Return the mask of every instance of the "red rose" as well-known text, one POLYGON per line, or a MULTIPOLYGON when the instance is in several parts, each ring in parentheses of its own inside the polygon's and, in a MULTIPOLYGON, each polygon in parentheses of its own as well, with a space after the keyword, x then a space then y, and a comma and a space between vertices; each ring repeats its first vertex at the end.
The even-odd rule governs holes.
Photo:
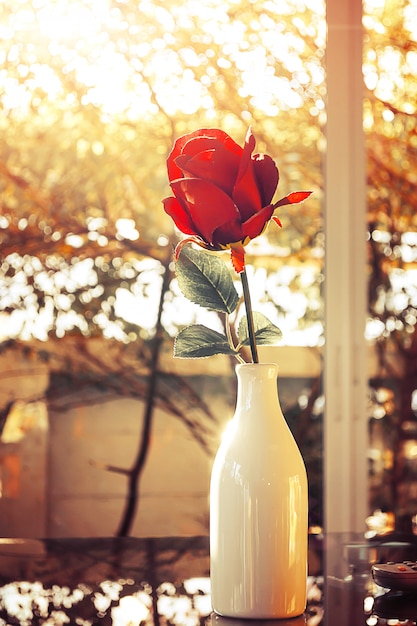
MULTIPOLYGON (((174 197, 163 199, 164 209, 172 218, 178 229, 189 236, 185 241, 193 241, 205 248, 213 250, 231 248, 233 265, 238 273, 244 270, 244 253, 243 246, 263 232, 277 206, 293 202, 289 196, 272 206, 271 202, 279 181, 278 169, 270 155, 253 154, 255 146, 255 138, 249 129, 243 149, 221 129, 201 129, 178 138, 167 160, 168 177, 174 197)), ((299 201, 310 194, 306 193, 295 202, 299 201)))

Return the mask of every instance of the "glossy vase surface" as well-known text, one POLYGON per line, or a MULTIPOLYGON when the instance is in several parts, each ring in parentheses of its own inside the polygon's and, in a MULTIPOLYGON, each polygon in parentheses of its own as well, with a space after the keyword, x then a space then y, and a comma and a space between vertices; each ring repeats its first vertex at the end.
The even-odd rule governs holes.
POLYGON ((210 489, 210 567, 212 607, 217 614, 230 617, 272 619, 295 617, 302 614, 306 605, 308 521, 308 491, 306 470, 300 451, 286 422, 280 406, 277 385, 278 367, 274 364, 243 364, 236 367, 238 386, 235 414, 222 440, 213 464, 210 489))

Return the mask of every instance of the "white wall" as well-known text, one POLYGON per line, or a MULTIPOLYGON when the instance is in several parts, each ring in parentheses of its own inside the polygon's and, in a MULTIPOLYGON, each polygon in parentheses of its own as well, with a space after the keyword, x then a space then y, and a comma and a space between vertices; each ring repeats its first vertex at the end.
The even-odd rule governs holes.
MULTIPOLYGON (((105 403, 85 407, 50 416, 50 457, 49 494, 51 505, 48 520, 48 533, 50 537, 67 536, 110 536, 115 534, 122 514, 127 483, 125 475, 105 470, 106 465, 127 469, 134 463, 140 432, 140 426, 144 408, 142 403, 129 399, 116 399, 105 403)), ((207 533, 207 500, 210 460, 182 423, 177 419, 156 409, 149 455, 140 485, 140 504, 131 534, 137 536, 197 535, 207 533)))
MULTIPOLYGON (((15 402, 0 441, 0 536, 11 537, 110 536, 116 534, 122 512, 126 490, 126 476, 105 470, 106 466, 128 469, 133 464, 137 450, 144 408, 140 401, 127 398, 105 398, 91 403, 88 394, 78 389, 48 405, 39 399, 45 395, 49 382, 48 366, 36 357, 37 352, 24 349, 23 345, 11 348, 0 357, 0 409, 15 402)), ((210 377, 199 376, 199 389, 218 418, 217 426, 207 422, 209 453, 204 452, 181 421, 159 409, 155 410, 151 446, 140 488, 140 503, 131 535, 156 536, 206 534, 208 530, 208 490, 211 465, 224 425, 231 416, 234 402, 230 392, 234 376, 227 359, 213 359, 202 362, 173 360, 170 352, 163 364, 186 374, 200 374, 208 368, 210 377)), ((293 348, 261 349, 261 360, 281 362, 281 376, 317 376, 320 371, 320 356, 316 350, 293 348)), ((91 352, 96 351, 98 346, 90 345, 91 352)))

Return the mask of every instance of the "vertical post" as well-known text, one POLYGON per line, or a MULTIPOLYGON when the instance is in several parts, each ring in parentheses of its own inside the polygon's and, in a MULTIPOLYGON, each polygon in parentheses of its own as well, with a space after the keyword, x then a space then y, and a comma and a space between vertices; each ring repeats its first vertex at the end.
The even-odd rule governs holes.
POLYGON ((327 109, 327 152, 325 170, 325 237, 326 243, 325 300, 326 304, 325 323, 326 336, 324 386, 326 401, 324 434, 325 462, 325 528, 327 533, 342 532, 350 533, 364 531, 367 512, 367 446, 368 442, 366 408, 366 348, 364 336, 366 313, 366 228, 365 155, 363 131, 362 26, 362 0, 327 0, 327 22, 328 32, 326 56, 328 98, 327 109))

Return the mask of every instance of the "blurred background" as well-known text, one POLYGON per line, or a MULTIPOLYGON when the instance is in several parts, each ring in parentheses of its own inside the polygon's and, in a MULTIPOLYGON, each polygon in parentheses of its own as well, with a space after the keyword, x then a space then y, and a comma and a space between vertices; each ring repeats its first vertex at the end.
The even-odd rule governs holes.
MULTIPOLYGON (((191 362, 172 358, 174 335, 186 324, 201 321, 218 329, 222 321, 184 300, 175 281, 172 250, 179 237, 160 202, 169 193, 165 161, 176 137, 198 128, 215 127, 225 130, 242 146, 249 124, 257 140, 257 151, 271 154, 280 169, 279 197, 301 188, 315 191, 305 204, 280 208, 281 230, 272 226, 247 248, 253 305, 281 328, 284 337, 278 348, 264 349, 263 356, 280 364, 279 393, 284 412, 305 459, 309 477, 311 530, 318 533, 323 525, 323 374, 325 253, 323 207, 326 112, 326 9, 323 1, 304 0, 244 2, 240 0, 55 0, 4 0, 0 9, 0 536, 13 537, 194 535, 208 533, 208 487, 211 462, 223 430, 234 411, 235 362, 224 356, 191 362)), ((363 124, 366 146, 368 284, 366 333, 368 382, 367 503, 370 527, 412 529, 417 510, 417 111, 417 0, 365 0, 363 4, 363 124)))

